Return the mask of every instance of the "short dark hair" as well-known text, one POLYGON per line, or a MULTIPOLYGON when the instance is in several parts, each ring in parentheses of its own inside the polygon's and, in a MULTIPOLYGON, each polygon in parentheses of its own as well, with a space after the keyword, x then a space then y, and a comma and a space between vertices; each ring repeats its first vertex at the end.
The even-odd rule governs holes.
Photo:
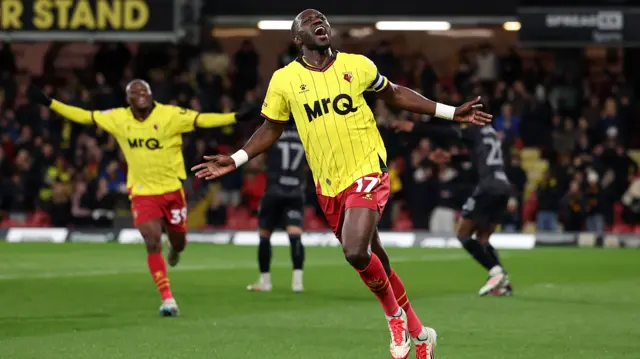
POLYGON ((291 29, 291 33, 292 37, 295 37, 299 31, 300 21, 299 16, 296 16, 293 21, 292 24, 291 29))

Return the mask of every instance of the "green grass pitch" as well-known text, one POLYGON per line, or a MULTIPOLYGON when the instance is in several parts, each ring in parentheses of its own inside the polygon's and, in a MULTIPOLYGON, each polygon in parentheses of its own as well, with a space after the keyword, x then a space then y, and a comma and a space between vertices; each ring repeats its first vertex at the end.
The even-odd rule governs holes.
MULTIPOLYGON (((179 267, 170 271, 171 283, 182 312, 179 318, 161 318, 158 314, 159 298, 147 270, 144 249, 139 245, 99 244, 14 244, 0 243, 0 359, 196 359, 237 358, 355 359, 388 358, 388 331, 378 303, 345 262, 339 248, 308 248, 305 281, 307 292, 298 295, 291 293, 288 248, 276 248, 273 273, 274 293, 246 293, 245 286, 257 278, 255 248, 194 244, 187 248, 179 267)), ((438 359, 530 359, 636 358, 640 357, 640 253, 636 250, 577 249, 561 248, 502 252, 513 281, 516 296, 509 298, 480 298, 475 295, 487 275, 461 250, 412 248, 389 250, 395 268, 405 282, 414 307, 425 324, 435 327, 439 334, 438 359)))

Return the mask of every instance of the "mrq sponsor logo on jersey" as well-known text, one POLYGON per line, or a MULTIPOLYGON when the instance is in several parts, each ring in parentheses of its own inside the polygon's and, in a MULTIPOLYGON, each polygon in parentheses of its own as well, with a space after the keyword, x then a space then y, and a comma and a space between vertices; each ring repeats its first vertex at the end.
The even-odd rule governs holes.
POLYGON ((155 138, 150 138, 146 139, 142 138, 129 138, 128 141, 129 147, 133 149, 140 148, 145 148, 149 150, 155 150, 164 148, 161 145, 159 140, 155 138))
POLYGON ((310 122, 317 118, 328 114, 332 111, 337 114, 344 116, 350 113, 356 112, 358 108, 354 106, 352 97, 346 94, 341 94, 333 98, 325 98, 314 101, 311 105, 307 104, 303 104, 309 121, 310 122))

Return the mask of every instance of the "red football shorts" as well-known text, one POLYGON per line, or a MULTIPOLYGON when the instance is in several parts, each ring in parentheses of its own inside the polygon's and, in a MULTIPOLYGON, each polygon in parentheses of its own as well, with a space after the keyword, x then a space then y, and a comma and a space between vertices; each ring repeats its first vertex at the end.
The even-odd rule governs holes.
POLYGON ((329 225, 340 242, 341 240, 341 233, 346 210, 349 208, 368 208, 377 212, 382 215, 390 194, 390 185, 388 173, 374 173, 362 177, 357 180, 349 187, 344 190, 334 197, 328 197, 321 194, 317 194, 319 204, 329 225))
POLYGON ((159 195, 133 195, 131 199, 132 204, 131 207, 134 219, 134 224, 138 226, 143 223, 152 220, 160 218, 164 219, 166 229, 175 232, 186 232, 187 212, 186 202, 184 193, 181 189, 176 191, 159 195))

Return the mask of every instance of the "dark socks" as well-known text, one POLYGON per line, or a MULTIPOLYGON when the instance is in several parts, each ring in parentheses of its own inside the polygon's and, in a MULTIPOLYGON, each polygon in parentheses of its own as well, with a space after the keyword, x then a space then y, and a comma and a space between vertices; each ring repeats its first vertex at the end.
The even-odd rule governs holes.
POLYGON ((270 267, 272 255, 272 247, 270 241, 270 237, 262 237, 261 235, 258 248, 258 258, 259 268, 261 273, 270 273, 270 267))
MULTIPOLYGON (((475 240, 469 238, 467 239, 459 239, 462 245, 469 254, 479 263, 488 270, 499 264, 499 263, 489 251, 480 243, 475 240)), ((495 252, 495 248, 493 251, 495 252)))
POLYGON ((290 246, 291 258, 294 270, 302 270, 303 268, 305 253, 304 247, 301 241, 301 234, 290 234, 289 236, 290 242, 290 246))
POLYGON ((484 247, 487 253, 491 256, 495 263, 496 263, 502 267, 502 265, 500 261, 499 256, 495 248, 489 243, 488 243, 484 245, 484 247))

